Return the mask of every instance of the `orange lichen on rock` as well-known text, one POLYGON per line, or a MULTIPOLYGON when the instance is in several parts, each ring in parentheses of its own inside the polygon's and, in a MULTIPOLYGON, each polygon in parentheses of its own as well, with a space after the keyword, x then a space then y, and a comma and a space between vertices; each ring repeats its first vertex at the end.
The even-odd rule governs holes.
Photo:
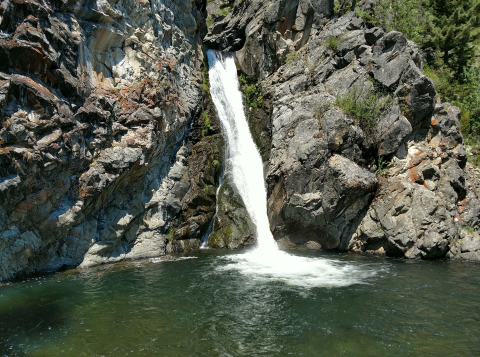
POLYGON ((408 176, 407 176, 410 181, 415 183, 418 182, 423 181, 418 171, 418 168, 416 167, 412 167, 408 172, 408 176))
POLYGON ((88 191, 88 189, 79 188, 78 195, 79 198, 86 198, 92 196, 88 191))
POLYGON ((422 156, 424 153, 424 151, 420 150, 419 151, 413 154, 413 157, 410 162, 410 167, 412 168, 417 166, 424 161, 424 158, 422 156))
POLYGON ((463 214, 465 211, 468 205, 468 199, 466 198, 458 202, 458 212, 461 214, 463 214))
POLYGON ((7 154, 14 149, 12 148, 14 147, 7 147, 5 148, 0 148, 0 154, 7 154))

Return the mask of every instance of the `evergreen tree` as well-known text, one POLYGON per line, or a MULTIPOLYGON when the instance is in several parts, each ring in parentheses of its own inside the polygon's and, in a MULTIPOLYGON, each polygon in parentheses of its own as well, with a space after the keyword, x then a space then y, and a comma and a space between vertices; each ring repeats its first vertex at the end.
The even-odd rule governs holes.
POLYGON ((475 67, 469 67, 465 68, 462 76, 462 80, 465 84, 464 87, 465 96, 461 100, 462 108, 468 115, 468 128, 463 132, 466 134, 473 134, 480 137, 480 65, 475 67))
POLYGON ((409 39, 422 45, 428 37, 427 29, 427 25, 429 17, 427 0, 378 0, 373 2, 370 8, 364 11, 360 10, 355 10, 364 20, 368 26, 377 26, 382 27, 388 31, 400 31, 409 39))
POLYGON ((475 55, 475 47, 471 45, 473 41, 480 37, 480 33, 474 34, 471 31, 480 25, 480 1, 466 0, 431 0, 431 10, 433 14, 433 20, 431 24, 432 35, 432 42, 441 53, 442 62, 452 70, 458 79, 463 72, 463 70, 470 63, 475 55))

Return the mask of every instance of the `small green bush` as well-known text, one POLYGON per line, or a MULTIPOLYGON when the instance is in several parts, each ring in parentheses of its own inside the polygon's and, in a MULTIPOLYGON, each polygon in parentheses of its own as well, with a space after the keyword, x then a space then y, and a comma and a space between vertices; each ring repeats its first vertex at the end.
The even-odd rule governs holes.
POLYGON ((473 234, 474 232, 474 231, 473 227, 466 225, 468 226, 465 226, 462 228, 470 234, 473 234))
POLYGON ((228 8, 225 8, 220 10, 220 14, 223 16, 227 16, 230 12, 228 8))
POLYGON ((384 156, 380 156, 378 159, 378 167, 375 173, 375 175, 379 175, 384 176, 388 174, 390 168, 393 164, 394 163, 384 160, 384 156))
POLYGON ((338 48, 343 41, 345 41, 341 38, 336 36, 331 36, 326 39, 325 46, 328 49, 332 50, 333 52, 337 52, 338 48))
POLYGON ((292 53, 287 54, 286 59, 286 64, 289 64, 295 60, 297 54, 296 52, 292 52, 292 53))
POLYGON ((204 124, 204 128, 210 130, 211 128, 210 119, 207 113, 205 112, 203 112, 204 118, 205 120, 204 124))
POLYGON ((262 89, 260 83, 255 81, 253 78, 242 73, 239 78, 240 82, 245 86, 245 98, 248 106, 253 108, 257 108, 262 106, 263 102, 263 98, 262 89))
POLYGON ((201 115, 201 116, 203 119, 202 137, 204 136, 212 129, 210 121, 210 118, 207 112, 205 111, 203 111, 201 115))
POLYGON ((338 14, 342 15, 348 12, 349 11, 351 11, 352 7, 353 0, 338 0, 334 1, 334 12, 338 14))
POLYGON ((466 137, 466 145, 470 146, 471 152, 472 155, 468 154, 468 161, 472 164, 478 167, 480 167, 480 136, 477 136, 471 135, 466 137))
POLYGON ((388 94, 384 95, 374 90, 365 90, 355 85, 351 90, 344 95, 337 97, 335 104, 339 107, 346 113, 354 117, 358 125, 363 129, 367 131, 371 130, 374 126, 379 116, 392 106, 393 100, 392 96, 388 94))
POLYGON ((213 24, 214 22, 212 17, 210 13, 207 17, 206 22, 208 28, 210 28, 213 24))
POLYGON ((328 101, 326 102, 321 104, 313 109, 313 113, 314 117, 318 120, 318 123, 320 128, 322 127, 321 122, 321 120, 324 116, 327 111, 331 108, 332 104, 332 102, 328 101))

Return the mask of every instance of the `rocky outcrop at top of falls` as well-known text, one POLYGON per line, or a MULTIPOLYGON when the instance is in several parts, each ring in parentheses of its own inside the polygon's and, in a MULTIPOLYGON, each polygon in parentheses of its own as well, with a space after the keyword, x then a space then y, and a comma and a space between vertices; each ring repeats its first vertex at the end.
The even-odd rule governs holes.
MULTIPOLYGON (((196 248, 210 226, 217 207, 216 193, 223 159, 223 141, 209 95, 203 46, 236 52, 240 71, 254 78, 262 89, 261 105, 248 106, 250 126, 265 163, 271 228, 277 239, 295 244, 343 250, 384 252, 396 256, 433 258, 446 256, 471 260, 479 257, 479 203, 478 171, 468 166, 458 123, 459 110, 447 103, 437 103, 432 82, 422 74, 422 58, 415 45, 399 33, 367 28, 354 13, 337 18, 330 0, 231 1, 231 13, 216 16, 207 34, 205 0, 93 1, 4 0, 0 2, 0 259, 0 279, 5 280, 33 272, 147 257, 196 248), (353 92, 376 93, 385 104, 375 126, 367 128, 338 104, 353 92)), ((219 202, 210 242, 212 246, 236 248, 252 242, 251 224, 227 176, 219 193, 219 202)))

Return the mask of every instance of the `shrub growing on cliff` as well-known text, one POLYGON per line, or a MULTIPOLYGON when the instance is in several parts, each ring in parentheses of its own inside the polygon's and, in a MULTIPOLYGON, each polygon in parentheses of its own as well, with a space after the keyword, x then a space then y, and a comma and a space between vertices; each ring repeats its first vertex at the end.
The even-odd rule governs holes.
POLYGON ((286 64, 289 64, 295 60, 297 54, 296 52, 292 52, 292 53, 287 54, 286 59, 286 64))
POLYGON ((424 68, 425 74, 434 81, 436 89, 442 101, 451 102, 462 109, 462 133, 478 141, 480 137, 480 104, 476 98, 480 98, 480 73, 478 59, 478 51, 474 51, 480 42, 480 0, 377 0, 368 10, 356 12, 371 26, 378 26, 383 27, 388 31, 393 30, 403 32, 408 39, 418 42, 425 55, 426 63, 424 68))
POLYGON ((480 167, 480 138, 477 136, 470 136, 466 138, 466 143, 469 147, 468 161, 474 165, 480 167))
POLYGON ((345 113, 355 117, 355 123, 363 129, 368 131, 374 127, 379 116, 391 106, 393 102, 393 99, 390 94, 384 95, 372 89, 366 89, 355 86, 352 89, 343 95, 337 97, 335 104, 342 109, 345 113))
POLYGON ((244 74, 239 75, 239 80, 245 87, 245 98, 248 106, 254 108, 258 108, 263 104, 263 100, 262 89, 260 83, 256 81, 251 77, 244 74))
POLYGON ((335 54, 336 51, 337 53, 338 47, 343 41, 343 39, 339 37, 335 36, 331 36, 326 39, 325 46, 328 49, 332 50, 335 54))
POLYGON ((342 15, 350 11, 354 10, 354 9, 356 5, 356 0, 335 0, 334 3, 334 12, 338 14, 342 15))
POLYGON ((331 108, 332 104, 332 102, 328 101, 319 105, 313 109, 313 114, 314 116, 317 120, 320 128, 322 127, 321 122, 321 120, 324 116, 327 111, 331 108))
POLYGON ((223 16, 227 16, 233 9, 235 4, 235 0, 226 0, 225 2, 221 2, 219 5, 219 14, 223 16))
POLYGON ((375 173, 375 175, 377 175, 386 176, 388 173, 390 168, 393 164, 394 163, 384 160, 384 156, 380 156, 378 159, 378 167, 375 173))
POLYGON ((371 26, 377 26, 385 28, 388 31, 399 31, 405 34, 406 37, 416 42, 421 42, 427 31, 427 25, 428 15, 424 10, 424 0, 381 0, 374 3, 372 7, 366 11, 355 11, 360 16, 371 26))
POLYGON ((202 137, 206 135, 212 129, 210 121, 210 118, 207 112, 205 111, 203 111, 201 115, 201 119, 203 120, 202 137))

